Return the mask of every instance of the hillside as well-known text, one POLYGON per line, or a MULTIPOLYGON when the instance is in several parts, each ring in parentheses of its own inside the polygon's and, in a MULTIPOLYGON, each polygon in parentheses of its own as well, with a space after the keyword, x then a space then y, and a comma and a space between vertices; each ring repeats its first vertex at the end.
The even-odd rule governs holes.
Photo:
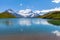
POLYGON ((17 17, 8 12, 3 12, 1 13, 0 14, 0 18, 15 18, 17 17))
POLYGON ((60 11, 53 11, 51 12, 50 12, 41 16, 38 16, 38 18, 44 18, 55 19, 60 19, 60 11))

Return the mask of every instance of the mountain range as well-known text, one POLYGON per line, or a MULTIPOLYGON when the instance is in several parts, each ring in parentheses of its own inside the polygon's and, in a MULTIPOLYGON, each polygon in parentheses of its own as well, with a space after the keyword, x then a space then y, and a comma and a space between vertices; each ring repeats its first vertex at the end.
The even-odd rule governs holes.
POLYGON ((19 11, 18 13, 10 9, 6 10, 5 11, 0 13, 0 18, 43 18, 56 19, 60 19, 60 11, 52 11, 44 14, 43 12, 44 15, 40 15, 43 14, 39 11, 37 12, 36 10, 35 12, 31 10, 27 9, 25 11, 23 10, 19 11))
POLYGON ((9 9, 1 13, 0 13, 0 18, 22 18, 23 16, 24 18, 27 17, 28 18, 39 16, 39 14, 33 12, 33 11, 29 11, 28 13, 20 13, 20 14, 10 9, 9 9), (23 15, 23 14, 25 14, 23 15), (26 15, 24 16, 24 15, 26 15))

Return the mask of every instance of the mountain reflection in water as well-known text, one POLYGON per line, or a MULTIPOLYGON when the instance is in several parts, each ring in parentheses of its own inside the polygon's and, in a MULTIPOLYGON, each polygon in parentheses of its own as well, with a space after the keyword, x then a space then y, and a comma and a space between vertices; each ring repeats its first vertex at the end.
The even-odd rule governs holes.
POLYGON ((48 20, 49 23, 57 26, 60 26, 60 20, 48 20))
POLYGON ((53 20, 47 19, 33 18, 14 18, 10 19, 0 19, 0 40, 6 39, 7 40, 18 40, 16 39, 23 40, 59 40, 60 38, 60 21, 59 23, 60 20, 53 20))

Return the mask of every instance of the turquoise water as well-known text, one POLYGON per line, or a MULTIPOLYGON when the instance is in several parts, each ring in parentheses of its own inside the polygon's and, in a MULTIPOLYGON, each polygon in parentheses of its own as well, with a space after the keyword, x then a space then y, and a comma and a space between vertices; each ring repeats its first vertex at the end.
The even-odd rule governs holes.
POLYGON ((60 31, 60 26, 54 25, 48 22, 48 19, 44 19, 36 18, 13 18, 11 19, 0 19, 0 35, 4 35, 17 34, 29 34, 40 33, 44 33, 53 34, 54 31, 60 31))

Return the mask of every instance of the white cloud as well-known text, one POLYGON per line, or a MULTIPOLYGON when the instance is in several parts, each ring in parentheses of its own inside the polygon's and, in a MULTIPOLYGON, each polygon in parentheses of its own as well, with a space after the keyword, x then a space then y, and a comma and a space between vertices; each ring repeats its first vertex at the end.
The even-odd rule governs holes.
POLYGON ((45 12, 56 11, 60 11, 60 7, 57 7, 59 8, 55 8, 46 10, 42 10, 39 12, 45 12))
POLYGON ((60 11, 60 7, 57 8, 49 9, 48 10, 40 10, 40 11, 37 11, 37 13, 39 13, 39 15, 43 15, 46 14, 47 12, 51 12, 51 11, 60 11), (39 12, 40 12, 40 13, 39 12))
POLYGON ((36 13, 40 15, 43 15, 47 13, 47 12, 56 11, 60 11, 60 7, 56 8, 58 7, 55 8, 46 10, 36 10, 32 12, 36 13))
POLYGON ((52 2, 56 3, 60 3, 60 0, 53 0, 52 2))
POLYGON ((56 31, 51 32, 57 36, 60 36, 60 31, 56 30, 56 31))

